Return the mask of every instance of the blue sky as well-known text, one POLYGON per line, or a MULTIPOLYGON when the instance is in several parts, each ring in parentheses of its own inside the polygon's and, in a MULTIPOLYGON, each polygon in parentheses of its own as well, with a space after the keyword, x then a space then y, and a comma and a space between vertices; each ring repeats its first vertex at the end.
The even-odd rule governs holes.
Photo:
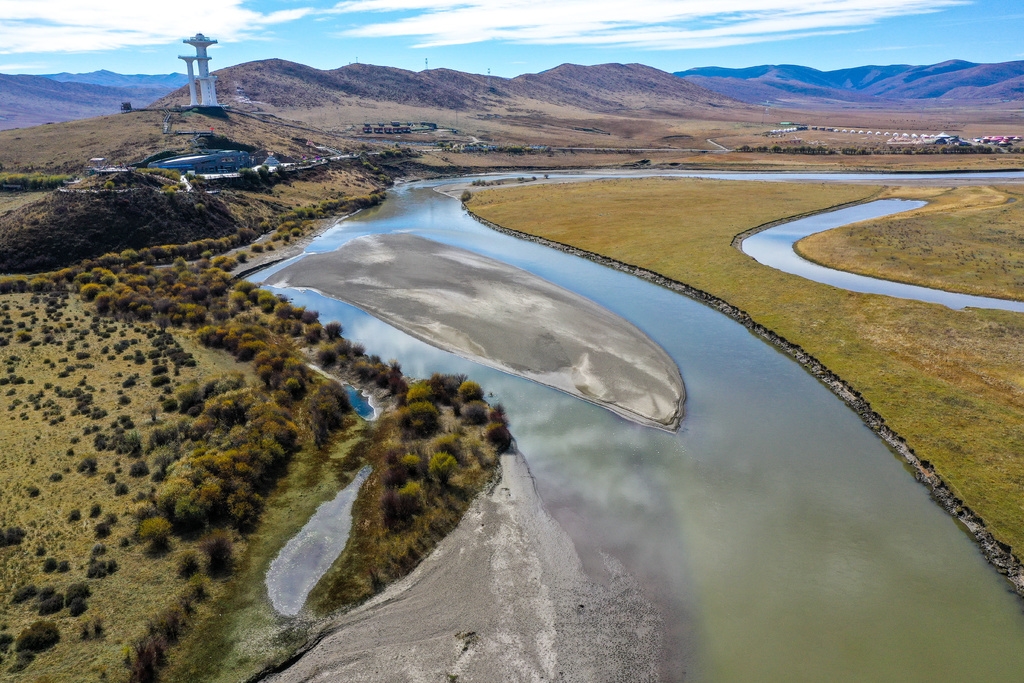
POLYGON ((951 59, 990 62, 1024 59, 1020 28, 1024 19, 1024 2, 1017 0, 552 0, 207 0, 179 5, 124 0, 84 3, 79 0, 0 0, 0 73, 86 72, 103 68, 122 73, 166 73, 184 70, 176 55, 190 51, 179 40, 200 30, 221 41, 211 52, 213 69, 247 61, 277 57, 326 69, 358 61, 416 70, 441 67, 506 76, 539 71, 564 63, 639 62, 670 71, 708 65, 738 67, 767 63, 793 63, 828 69, 870 64, 927 64, 951 59))

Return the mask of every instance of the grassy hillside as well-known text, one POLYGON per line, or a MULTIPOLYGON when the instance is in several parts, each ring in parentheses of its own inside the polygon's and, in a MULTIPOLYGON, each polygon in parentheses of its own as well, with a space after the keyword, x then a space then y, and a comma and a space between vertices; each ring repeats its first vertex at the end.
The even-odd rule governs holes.
POLYGON ((0 272, 31 272, 59 268, 81 260, 103 254, 163 244, 183 243, 205 238, 218 238, 233 235, 240 226, 227 205, 217 197, 203 193, 178 192, 175 182, 155 175, 138 173, 126 173, 106 177, 71 189, 47 193, 36 202, 0 215, 0 272))
MULTIPOLYGON (((706 291, 746 311, 753 319, 814 355, 857 390, 914 449, 921 459, 929 461, 958 497, 985 520, 992 534, 1019 552, 1024 546, 1024 459, 1024 379, 1019 371, 1024 361, 1024 315, 994 310, 954 311, 938 305, 849 292, 812 282, 760 265, 730 245, 735 235, 746 229, 810 209, 823 208, 873 193, 864 187, 651 179, 493 190, 476 195, 469 203, 470 210, 500 225, 572 245, 644 267, 706 291), (746 200, 739 206, 734 199, 739 194, 746 200)), ((933 190, 903 188, 899 196, 929 195, 933 190)))

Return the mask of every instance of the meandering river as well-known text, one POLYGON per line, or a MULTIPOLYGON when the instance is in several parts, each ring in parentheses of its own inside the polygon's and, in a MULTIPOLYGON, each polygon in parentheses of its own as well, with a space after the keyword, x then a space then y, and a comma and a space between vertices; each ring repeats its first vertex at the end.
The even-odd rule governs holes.
POLYGON ((639 426, 608 411, 544 386, 469 362, 409 337, 353 307, 314 293, 283 290, 298 303, 320 311, 322 319, 342 321, 348 336, 384 358, 397 358, 408 375, 427 376, 434 371, 469 373, 506 406, 519 447, 526 456, 546 506, 572 538, 589 573, 601 579, 607 553, 637 577, 661 612, 666 634, 662 669, 665 680, 724 681, 898 681, 1015 680, 1024 669, 1024 613, 1005 581, 984 560, 971 538, 930 499, 927 491, 852 411, 794 362, 727 317, 677 294, 597 264, 490 231, 466 215, 459 202, 435 192, 427 182, 396 187, 385 204, 346 220, 317 239, 308 250, 325 253, 360 235, 406 231, 502 260, 591 299, 632 322, 658 342, 679 365, 688 390, 686 417, 678 434, 639 426))

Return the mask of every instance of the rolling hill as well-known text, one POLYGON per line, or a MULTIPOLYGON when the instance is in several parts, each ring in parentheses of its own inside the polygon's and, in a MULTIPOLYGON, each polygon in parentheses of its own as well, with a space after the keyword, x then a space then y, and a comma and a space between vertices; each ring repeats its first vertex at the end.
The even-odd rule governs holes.
POLYGON ((60 122, 105 115, 119 112, 122 102, 129 101, 136 107, 144 107, 177 86, 173 85, 154 86, 150 84, 131 84, 114 86, 85 82, 63 81, 45 76, 0 74, 0 130, 33 126, 53 122, 60 122))
MULTIPOLYGON (((353 99, 415 106, 425 108, 480 111, 529 102, 539 105, 552 105, 605 113, 623 110, 658 108, 677 110, 726 106, 737 103, 730 98, 656 69, 639 64, 608 64, 593 66, 565 64, 537 74, 526 74, 511 79, 438 69, 416 72, 390 67, 365 64, 354 64, 331 70, 322 70, 278 58, 245 63, 217 71, 219 98, 239 108, 295 108, 342 104, 353 99)), ((184 87, 156 103, 161 106, 187 104, 188 94, 184 87)))
POLYGON ((712 67, 696 68, 675 73, 685 80, 748 103, 768 100, 799 105, 842 102, 869 103, 881 100, 887 103, 910 102, 928 100, 977 103, 1024 99, 1024 61, 989 64, 980 64, 959 60, 952 60, 933 65, 919 66, 906 65, 868 66, 826 71, 795 65, 764 65, 740 69, 712 67))

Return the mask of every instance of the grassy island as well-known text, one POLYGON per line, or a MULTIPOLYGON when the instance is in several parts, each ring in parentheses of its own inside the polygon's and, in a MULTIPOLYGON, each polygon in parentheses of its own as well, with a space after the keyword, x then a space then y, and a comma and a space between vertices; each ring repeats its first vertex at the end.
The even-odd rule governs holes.
POLYGON ((914 196, 932 195, 927 206, 915 211, 874 221, 868 221, 813 235, 798 242, 795 249, 804 257, 827 266, 879 278, 976 295, 1019 300, 1024 299, 1024 204, 1020 201, 1024 196, 1019 187, 982 187, 937 188, 929 192, 915 189, 914 196))

